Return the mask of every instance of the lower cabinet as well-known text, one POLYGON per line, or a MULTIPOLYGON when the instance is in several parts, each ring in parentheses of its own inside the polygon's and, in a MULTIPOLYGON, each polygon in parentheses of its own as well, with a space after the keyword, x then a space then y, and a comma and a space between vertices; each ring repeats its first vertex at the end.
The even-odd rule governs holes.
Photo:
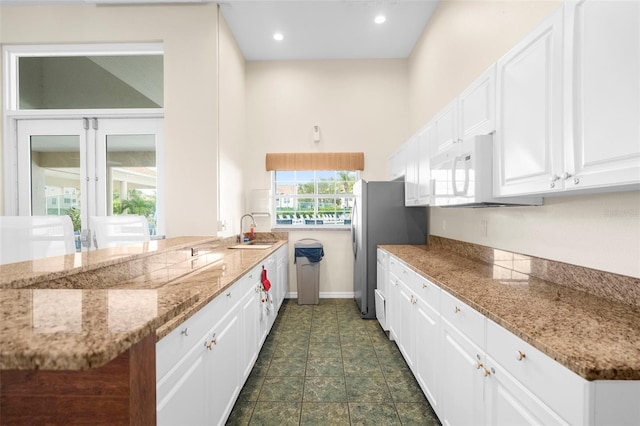
POLYGON ((439 373, 441 360, 437 342, 440 340, 441 321, 437 307, 427 302, 427 300, 433 299, 437 302, 439 294, 439 289, 431 284, 433 288, 429 288, 429 299, 418 297, 415 306, 415 376, 419 384, 434 410, 438 410, 440 401, 440 397, 437 393, 439 382, 439 373))
POLYGON ((157 419, 159 424, 213 424, 210 420, 226 418, 240 389, 240 361, 238 354, 241 350, 241 341, 240 324, 238 312, 234 310, 227 315, 204 335, 165 377, 161 378, 157 384, 157 419), (207 397, 216 394, 215 398, 207 397))
POLYGON ((640 399, 640 381, 587 381, 553 359, 412 270, 399 259, 390 255, 387 287, 389 303, 387 312, 390 338, 395 341, 424 393, 442 423, 446 425, 592 425, 640 425, 640 410, 637 403, 640 399))
MULTIPOLYGON (((245 382, 255 363, 262 345, 273 324, 284 295, 282 289, 288 287, 287 274, 277 274, 276 257, 279 250, 244 276, 156 344, 156 387, 157 421, 159 425, 220 425, 225 423, 245 382), (264 291, 261 282, 262 266, 267 269, 269 278, 272 283, 271 294, 274 304, 267 310, 265 299, 268 293, 264 291)), ((281 250, 287 255, 286 244, 281 250)))
POLYGON ((399 281, 399 304, 400 308, 399 317, 399 327, 401 331, 396 342, 411 371, 415 371, 415 345, 416 341, 415 334, 415 313, 414 304, 417 302, 415 296, 409 287, 404 281, 399 281))
POLYGON ((568 423, 535 396, 492 358, 487 358, 487 364, 491 366, 485 383, 486 415, 486 425, 560 425, 568 423))
POLYGON ((483 377, 486 371, 483 364, 485 356, 481 349, 460 333, 448 322, 444 319, 442 330, 442 367, 440 371, 440 410, 438 414, 443 424, 450 425, 468 425, 481 424, 484 416, 484 384, 483 377))

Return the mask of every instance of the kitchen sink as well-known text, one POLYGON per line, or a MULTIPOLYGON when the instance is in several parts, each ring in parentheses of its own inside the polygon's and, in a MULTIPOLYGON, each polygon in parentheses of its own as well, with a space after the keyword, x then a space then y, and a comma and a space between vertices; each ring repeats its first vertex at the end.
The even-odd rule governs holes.
POLYGON ((230 249, 266 249, 271 247, 279 241, 269 241, 255 240, 245 243, 238 244, 227 247, 230 249))

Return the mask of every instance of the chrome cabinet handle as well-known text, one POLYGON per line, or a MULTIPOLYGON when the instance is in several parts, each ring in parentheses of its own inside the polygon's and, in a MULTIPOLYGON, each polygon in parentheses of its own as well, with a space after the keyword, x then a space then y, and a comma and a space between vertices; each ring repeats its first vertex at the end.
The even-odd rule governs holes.
POLYGON ((189 336, 189 328, 187 327, 181 331, 181 334, 185 336, 189 336))

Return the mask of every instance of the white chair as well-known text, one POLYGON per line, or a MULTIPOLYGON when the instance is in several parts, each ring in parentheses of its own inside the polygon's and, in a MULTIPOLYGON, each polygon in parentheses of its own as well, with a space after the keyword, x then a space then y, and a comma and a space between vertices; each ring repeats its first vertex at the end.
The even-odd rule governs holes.
POLYGON ((148 221, 144 216, 128 215, 120 216, 93 216, 89 218, 89 227, 93 234, 94 245, 97 249, 127 245, 150 241, 150 235, 148 221))
POLYGON ((0 264, 4 264, 75 253, 75 237, 72 222, 70 216, 0 216, 0 264))

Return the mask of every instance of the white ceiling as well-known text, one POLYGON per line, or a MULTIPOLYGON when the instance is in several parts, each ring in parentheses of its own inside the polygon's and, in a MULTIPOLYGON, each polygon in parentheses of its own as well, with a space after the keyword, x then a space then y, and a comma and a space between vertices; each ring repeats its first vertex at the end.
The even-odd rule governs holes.
POLYGON ((221 10, 246 60, 299 60, 324 59, 403 58, 408 57, 437 5, 438 0, 282 0, 278 1, 220 0, 221 10), (386 23, 374 24, 374 18, 380 14, 386 16, 386 23), (275 32, 284 34, 284 40, 279 42, 272 39, 275 32))
POLYGON ((222 0, 0 0, 0 4, 59 4, 72 3, 117 4, 200 3, 217 1, 226 20, 246 60, 298 60, 321 59, 407 58, 440 0, 222 0), (387 18, 384 24, 374 24, 374 18, 380 14, 387 18), (284 34, 284 41, 277 42, 273 38, 275 31, 284 34))

